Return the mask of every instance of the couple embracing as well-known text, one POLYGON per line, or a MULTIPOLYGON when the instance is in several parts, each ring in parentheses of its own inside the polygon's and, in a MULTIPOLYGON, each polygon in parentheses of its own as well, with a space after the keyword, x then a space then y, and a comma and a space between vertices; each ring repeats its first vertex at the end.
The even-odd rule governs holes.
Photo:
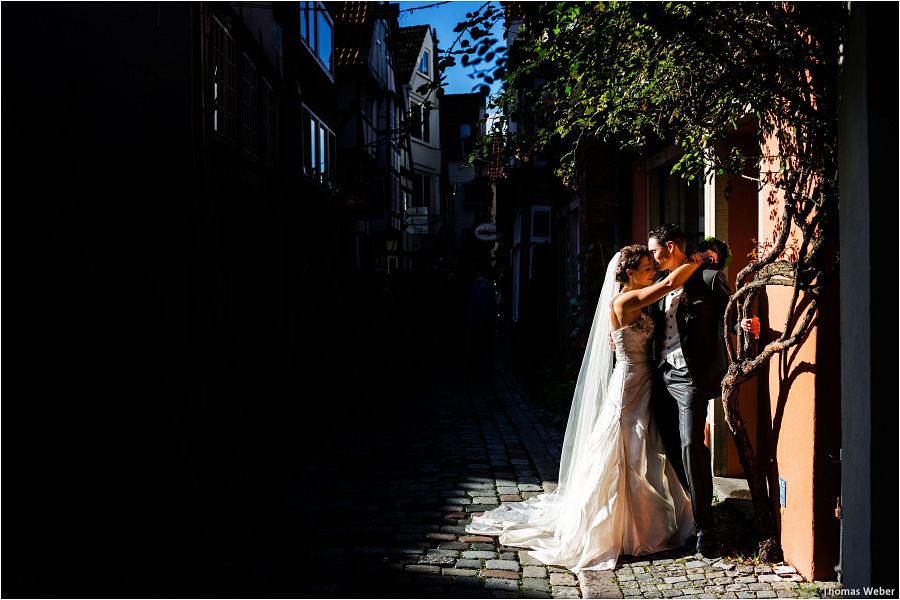
MULTIPOLYGON (((647 245, 626 246, 609 263, 576 386, 562 449, 558 487, 552 492, 520 502, 506 503, 473 519, 467 530, 480 535, 497 535, 503 545, 530 548, 529 555, 547 564, 564 566, 573 571, 614 568, 620 554, 638 556, 681 547, 696 533, 696 552, 709 557, 716 552, 712 502, 712 477, 709 450, 703 442, 708 400, 716 396, 727 367, 722 320, 731 291, 723 272, 704 267, 719 261, 715 250, 685 255, 685 237, 676 225, 663 225, 651 231, 647 245)), ((756 317, 740 322, 743 329, 758 333, 759 323, 756 317)))

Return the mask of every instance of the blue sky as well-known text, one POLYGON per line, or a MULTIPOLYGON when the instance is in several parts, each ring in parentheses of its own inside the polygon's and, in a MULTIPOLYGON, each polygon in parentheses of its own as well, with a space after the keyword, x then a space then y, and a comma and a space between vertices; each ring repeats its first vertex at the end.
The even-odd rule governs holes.
MULTIPOLYGON (((485 2, 453 1, 431 7, 400 13, 399 23, 402 28, 414 25, 429 25, 436 29, 441 49, 446 49, 456 38, 458 34, 453 32, 454 27, 465 18, 466 13, 478 9, 485 2)), ((447 85, 445 89, 447 93, 468 93, 474 91, 473 87, 482 81, 469 77, 470 70, 458 64, 446 71, 447 85)), ((401 11, 426 5, 435 4, 434 0, 417 2, 398 2, 401 11)), ((495 27, 492 33, 503 44, 502 20, 495 27)), ((499 89, 499 83, 494 83, 492 87, 492 93, 499 89)))

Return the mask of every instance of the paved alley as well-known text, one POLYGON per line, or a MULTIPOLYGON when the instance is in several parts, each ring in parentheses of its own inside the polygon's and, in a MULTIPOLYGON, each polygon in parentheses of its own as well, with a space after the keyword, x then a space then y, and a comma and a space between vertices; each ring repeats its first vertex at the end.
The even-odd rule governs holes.
POLYGON ((464 528, 473 516, 502 502, 526 499, 552 489, 556 478, 565 421, 528 401, 520 383, 526 378, 509 369, 501 351, 489 376, 472 377, 469 370, 439 360, 440 366, 422 364, 405 380, 377 377, 341 382, 322 377, 319 396, 304 396, 283 431, 292 432, 285 440, 273 432, 271 444, 259 451, 236 449, 206 466, 183 530, 166 530, 162 524, 138 538, 125 531, 133 546, 110 547, 108 558, 96 553, 98 569, 111 564, 112 583, 136 597, 451 598, 770 598, 821 597, 833 583, 807 583, 788 565, 753 565, 756 546, 749 500, 722 490, 714 510, 724 558, 702 559, 687 549, 641 557, 622 556, 616 570, 583 572, 578 577, 563 568, 540 564, 521 549, 499 546, 495 538, 468 535, 464 528))
MULTIPOLYGON (((495 538, 466 535, 465 526, 471 517, 504 501, 525 499, 550 489, 556 477, 564 424, 553 428, 551 416, 527 402, 515 378, 499 361, 489 380, 442 378, 434 391, 424 388, 410 398, 399 412, 383 405, 357 420, 356 429, 334 447, 343 446, 340 457, 324 453, 307 468, 302 486, 294 490, 294 507, 316 517, 301 534, 313 546, 302 554, 308 566, 296 582, 298 595, 321 597, 508 597, 545 598, 619 597, 771 598, 816 596, 822 590, 804 583, 792 568, 745 565, 721 559, 703 559, 685 551, 642 557, 623 557, 615 572, 588 572, 578 578, 566 569, 543 565, 519 549, 497 545, 495 538)), ((730 500, 715 507, 722 540, 748 554, 754 546, 747 499, 739 509, 730 500)))

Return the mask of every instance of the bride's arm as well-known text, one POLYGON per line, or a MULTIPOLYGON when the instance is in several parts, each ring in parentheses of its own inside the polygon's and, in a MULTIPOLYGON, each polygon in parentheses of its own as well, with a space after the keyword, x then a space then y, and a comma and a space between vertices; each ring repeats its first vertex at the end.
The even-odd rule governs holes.
POLYGON ((706 253, 694 253, 688 257, 688 262, 675 269, 664 279, 648 287, 630 291, 623 294, 617 299, 623 313, 640 309, 653 303, 664 297, 670 291, 682 286, 701 264, 705 258, 706 253))

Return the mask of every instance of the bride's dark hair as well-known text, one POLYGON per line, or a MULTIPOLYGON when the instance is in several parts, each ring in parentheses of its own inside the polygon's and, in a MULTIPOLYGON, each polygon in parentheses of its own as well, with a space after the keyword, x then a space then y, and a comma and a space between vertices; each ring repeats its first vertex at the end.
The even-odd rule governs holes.
POLYGON ((627 269, 636 269, 640 263, 641 259, 646 256, 652 263, 653 258, 651 253, 645 245, 637 244, 626 246, 620 250, 620 257, 618 265, 616 269, 616 280, 623 283, 627 282, 629 278, 627 273, 627 269))

